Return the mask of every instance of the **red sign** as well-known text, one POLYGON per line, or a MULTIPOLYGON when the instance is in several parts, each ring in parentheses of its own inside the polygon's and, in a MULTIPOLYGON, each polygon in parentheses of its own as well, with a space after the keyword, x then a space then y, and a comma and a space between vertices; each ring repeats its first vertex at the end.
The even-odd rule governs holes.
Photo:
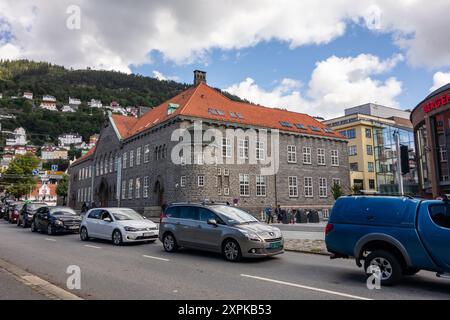
POLYGON ((434 99, 427 102, 423 105, 423 109, 425 113, 428 113, 435 109, 436 109, 442 106, 446 105, 450 103, 450 95, 449 93, 445 93, 440 96, 439 96, 434 99))

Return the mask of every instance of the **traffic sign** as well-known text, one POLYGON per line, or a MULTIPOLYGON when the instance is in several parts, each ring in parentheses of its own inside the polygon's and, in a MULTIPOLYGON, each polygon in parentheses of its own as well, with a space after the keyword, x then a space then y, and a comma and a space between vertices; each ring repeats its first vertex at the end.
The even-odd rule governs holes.
POLYGON ((33 171, 32 169, 32 174, 35 176, 39 175, 39 170, 38 169, 34 169, 33 171))
POLYGON ((54 171, 58 171, 58 165, 52 165, 51 167, 51 171, 56 172, 54 171))

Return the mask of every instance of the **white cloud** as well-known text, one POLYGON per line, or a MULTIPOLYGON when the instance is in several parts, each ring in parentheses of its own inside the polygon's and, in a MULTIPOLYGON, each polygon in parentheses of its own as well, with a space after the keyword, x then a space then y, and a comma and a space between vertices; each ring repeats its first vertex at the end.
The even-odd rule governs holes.
POLYGON ((282 107, 293 111, 328 117, 342 116, 343 109, 368 102, 374 102, 392 107, 400 107, 395 99, 402 91, 402 83, 392 76, 384 81, 378 80, 374 76, 386 74, 394 68, 398 62, 403 60, 402 55, 395 55, 391 58, 384 60, 372 55, 362 54, 355 57, 349 57, 341 58, 334 56, 317 63, 310 80, 304 93, 300 92, 300 83, 292 79, 285 79, 272 90, 264 90, 255 83, 253 79, 248 78, 240 83, 231 86, 225 90, 259 104, 275 107, 282 107))
POLYGON ((433 85, 430 89, 430 92, 435 90, 449 83, 450 83, 450 72, 436 72, 433 76, 433 85))
POLYGON ((165 75, 159 71, 155 70, 153 70, 152 73, 154 78, 158 79, 159 80, 170 80, 177 81, 179 78, 176 76, 169 76, 165 75))
POLYGON ((444 35, 448 27, 448 21, 443 14, 450 11, 450 0, 427 1, 423 0, 363 0, 356 2, 352 0, 329 1, 325 6, 321 1, 311 0, 255 0, 227 1, 181 0, 167 1, 161 0, 128 2, 116 0, 60 0, 50 2, 46 0, 0 0, 0 30, 6 30, 13 37, 7 40, 18 50, 21 57, 39 60, 46 60, 72 67, 87 67, 112 69, 130 72, 130 66, 151 62, 151 52, 155 50, 161 52, 164 58, 178 63, 207 62, 210 50, 217 47, 223 50, 248 48, 258 43, 275 39, 285 42, 292 48, 300 46, 326 44, 343 35, 349 22, 358 22, 376 32, 389 32, 395 35, 395 43, 405 50, 409 62, 416 65, 439 66, 448 66, 450 62, 450 43, 444 35), (79 5, 81 10, 81 30, 66 29, 67 8, 71 4, 79 5))

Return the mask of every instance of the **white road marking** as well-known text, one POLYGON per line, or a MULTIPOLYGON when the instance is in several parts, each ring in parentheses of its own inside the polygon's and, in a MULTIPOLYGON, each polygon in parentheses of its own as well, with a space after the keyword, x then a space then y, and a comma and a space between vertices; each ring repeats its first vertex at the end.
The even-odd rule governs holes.
POLYGON ((97 246, 91 245, 83 245, 86 247, 98 249, 100 249, 102 248, 97 246))
POLYGON ((269 282, 295 287, 304 289, 323 293, 335 295, 348 298, 360 300, 373 300, 368 298, 348 294, 329 290, 312 287, 298 284, 266 278, 255 276, 245 274, 241 274, 242 277, 245 277, 264 281, 269 282))
POLYGON ((45 238, 45 240, 50 241, 51 241, 55 242, 56 240, 57 239, 45 238))
POLYGON ((142 256, 147 258, 159 260, 168 262, 171 260, 167 259, 158 257, 146 255, 144 255, 142 256))

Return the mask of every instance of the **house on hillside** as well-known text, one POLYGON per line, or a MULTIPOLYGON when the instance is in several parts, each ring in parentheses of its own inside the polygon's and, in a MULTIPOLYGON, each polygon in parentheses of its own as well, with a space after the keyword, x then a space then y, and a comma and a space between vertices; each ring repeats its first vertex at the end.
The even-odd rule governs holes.
POLYGON ((23 98, 30 100, 34 99, 33 98, 33 93, 31 92, 24 92, 23 94, 23 98))
POLYGON ((69 112, 73 113, 77 111, 72 107, 68 105, 64 105, 61 110, 61 112, 69 112))
POLYGON ((58 146, 67 150, 70 150, 72 144, 75 147, 80 146, 83 142, 82 136, 77 133, 66 133, 58 136, 58 146))
POLYGON ((41 149, 41 158, 43 161, 50 160, 60 159, 67 160, 68 158, 68 150, 58 147, 51 145, 44 145, 41 149))
POLYGON ((26 132, 24 128, 20 127, 18 128, 16 128, 13 132, 13 137, 9 138, 7 138, 5 143, 6 143, 7 146, 13 146, 26 145, 28 142, 26 138, 26 132))
POLYGON ((54 96, 48 95, 44 95, 42 99, 42 101, 40 105, 41 108, 46 109, 52 111, 58 111, 56 105, 56 99, 54 96))

